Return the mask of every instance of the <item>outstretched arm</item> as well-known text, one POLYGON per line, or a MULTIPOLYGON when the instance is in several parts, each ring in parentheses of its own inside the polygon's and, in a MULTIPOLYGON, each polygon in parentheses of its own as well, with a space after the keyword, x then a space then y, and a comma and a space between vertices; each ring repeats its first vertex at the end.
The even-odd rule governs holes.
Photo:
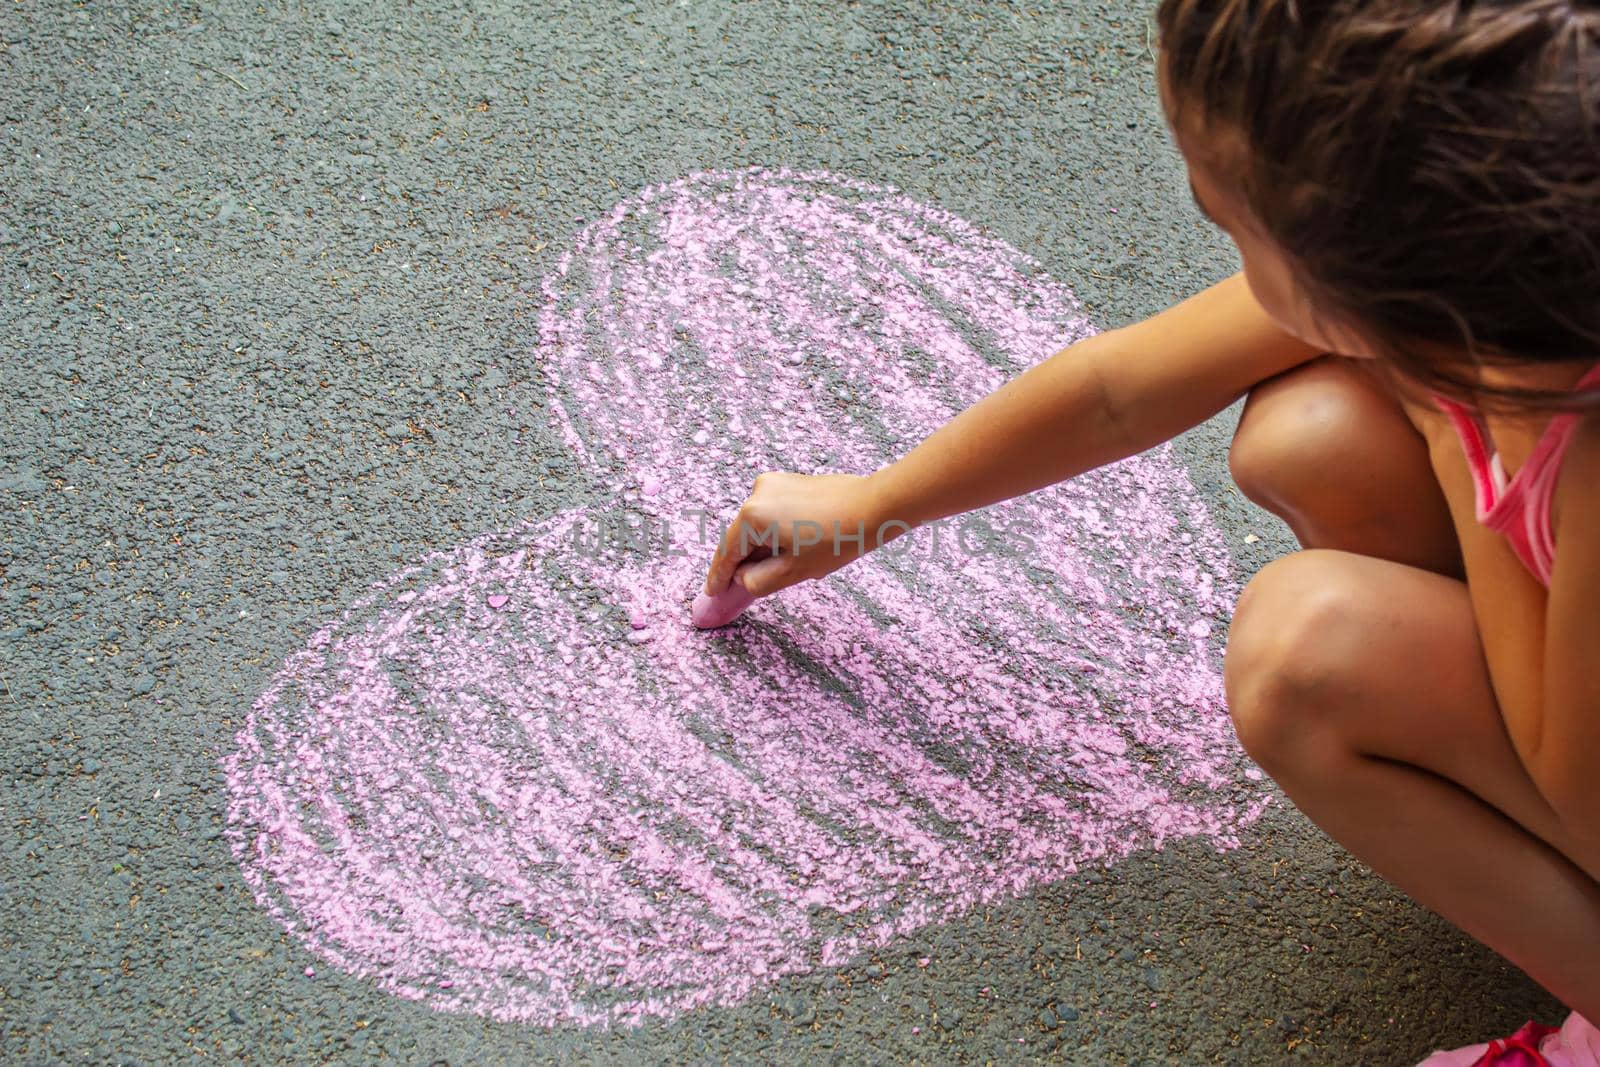
POLYGON ((806 578, 820 577, 877 545, 871 533, 895 523, 889 538, 919 525, 1021 495, 1150 448, 1215 415, 1258 382, 1318 356, 1320 352, 1282 332, 1261 309, 1238 274, 1143 322, 1087 339, 1039 363, 958 415, 896 462, 868 476, 765 473, 725 533, 705 580, 707 594, 723 593, 742 563, 741 583, 754 595, 765 595, 806 578), (863 548, 842 554, 831 537, 811 545, 795 544, 796 523, 869 532, 863 548), (775 532, 777 545, 751 552, 754 534, 775 532))
POLYGON ((972 510, 1053 484, 1155 446, 1215 415, 1260 381, 1318 356, 1318 351, 1284 334, 1259 308, 1241 276, 1234 276, 1145 321, 1088 339, 1040 363, 956 417, 896 463, 872 475, 892 517, 916 524, 972 510))

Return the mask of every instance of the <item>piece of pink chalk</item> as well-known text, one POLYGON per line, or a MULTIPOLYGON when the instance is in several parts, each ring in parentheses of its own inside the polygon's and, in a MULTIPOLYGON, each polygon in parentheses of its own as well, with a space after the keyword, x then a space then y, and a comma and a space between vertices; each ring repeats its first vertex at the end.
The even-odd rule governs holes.
POLYGON ((497 610, 504 607, 509 602, 509 596, 502 594, 494 594, 487 597, 487 602, 490 607, 497 610))
POLYGON ((746 590, 736 576, 724 591, 714 596, 702 593, 695 597, 691 607, 691 619, 695 626, 704 629, 721 627, 735 620, 756 598, 746 590))

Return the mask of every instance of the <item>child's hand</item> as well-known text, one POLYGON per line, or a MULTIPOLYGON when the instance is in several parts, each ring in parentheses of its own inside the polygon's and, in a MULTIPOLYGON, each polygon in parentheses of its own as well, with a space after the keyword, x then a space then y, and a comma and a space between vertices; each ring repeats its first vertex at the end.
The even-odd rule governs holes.
POLYGON ((870 550, 908 531, 911 525, 888 514, 874 477, 844 474, 815 475, 775 472, 759 475, 752 492, 724 534, 705 579, 705 593, 714 596, 726 590, 737 569, 740 583, 754 596, 765 596, 806 579, 823 577, 870 550))

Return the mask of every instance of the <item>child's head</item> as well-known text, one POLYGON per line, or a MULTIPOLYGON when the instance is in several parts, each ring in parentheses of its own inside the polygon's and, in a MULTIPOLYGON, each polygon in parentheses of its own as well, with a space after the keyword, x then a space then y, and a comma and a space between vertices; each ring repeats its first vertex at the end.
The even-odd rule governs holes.
POLYGON ((1600 362, 1600 4, 1561 0, 1160 0, 1162 98, 1200 200, 1239 245, 1247 276, 1262 305, 1293 333, 1347 353, 1373 355, 1412 383, 1463 398, 1549 404, 1552 390, 1492 387, 1507 367, 1521 380, 1539 381, 1578 362, 1600 362))

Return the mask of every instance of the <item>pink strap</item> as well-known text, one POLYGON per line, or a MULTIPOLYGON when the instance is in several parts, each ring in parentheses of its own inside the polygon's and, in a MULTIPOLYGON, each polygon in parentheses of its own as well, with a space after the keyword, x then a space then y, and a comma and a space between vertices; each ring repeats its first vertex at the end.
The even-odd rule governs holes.
MULTIPOLYGON (((1549 585, 1555 557, 1554 535, 1550 512, 1564 454, 1581 417, 1578 413, 1563 412, 1553 416, 1528 458, 1508 485, 1495 479, 1496 456, 1491 456, 1475 416, 1463 404, 1435 395, 1435 403, 1448 415, 1461 441, 1475 484, 1477 521, 1504 535, 1526 568, 1545 586, 1549 585)), ((1600 364, 1595 365, 1575 386, 1574 392, 1600 383, 1600 364)))

